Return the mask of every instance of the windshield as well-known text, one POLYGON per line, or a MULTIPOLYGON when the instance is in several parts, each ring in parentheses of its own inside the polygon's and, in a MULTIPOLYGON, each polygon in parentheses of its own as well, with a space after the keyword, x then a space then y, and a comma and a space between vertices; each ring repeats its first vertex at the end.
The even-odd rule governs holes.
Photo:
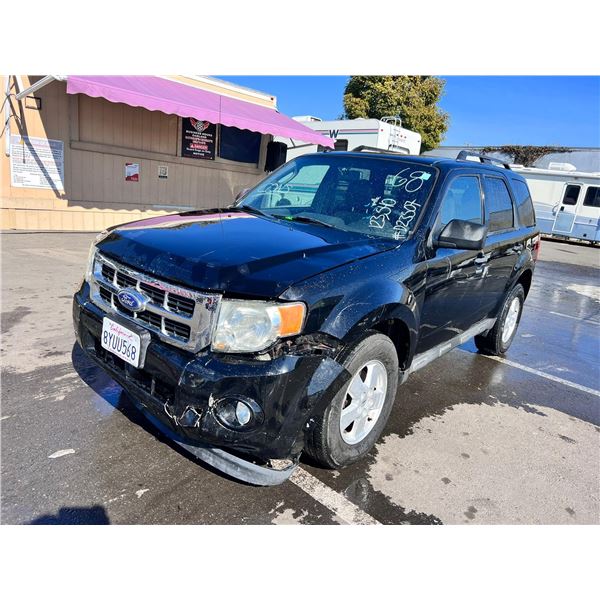
POLYGON ((312 222, 348 231, 403 241, 410 235, 426 202, 435 181, 436 172, 434 168, 413 162, 408 159, 344 155, 324 154, 307 155, 294 159, 273 173, 245 196, 238 206, 257 210, 273 217, 301 222, 312 222))

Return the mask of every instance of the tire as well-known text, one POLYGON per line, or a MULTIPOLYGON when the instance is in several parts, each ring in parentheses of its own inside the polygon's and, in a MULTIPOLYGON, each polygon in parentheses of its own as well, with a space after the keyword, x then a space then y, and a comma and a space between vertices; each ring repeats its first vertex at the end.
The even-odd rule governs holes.
POLYGON ((372 332, 356 343, 346 355, 342 363, 352 376, 349 383, 343 386, 322 413, 314 417, 314 423, 305 440, 305 450, 321 467, 338 468, 354 463, 364 457, 371 449, 379 437, 385 426, 394 403, 398 382, 398 356, 394 345, 390 338, 380 333, 372 332), (344 411, 344 424, 356 414, 356 418, 343 431, 341 420, 344 411))
POLYGON ((497 356, 502 355, 507 352, 516 334, 522 313, 525 296, 524 288, 521 284, 517 284, 510 291, 505 298, 494 327, 485 335, 481 335, 475 336, 474 340, 475 344, 479 351, 485 354, 497 356))

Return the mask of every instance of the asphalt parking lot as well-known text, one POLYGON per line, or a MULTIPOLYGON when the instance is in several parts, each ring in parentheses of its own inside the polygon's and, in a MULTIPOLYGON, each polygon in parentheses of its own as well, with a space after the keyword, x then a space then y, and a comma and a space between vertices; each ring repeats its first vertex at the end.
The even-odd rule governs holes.
POLYGON ((481 356, 470 342, 411 376, 401 388, 384 434, 367 459, 340 472, 321 470, 303 462, 290 481, 268 489, 240 484, 195 461, 159 436, 131 405, 119 387, 86 359, 74 342, 71 320, 71 297, 82 275, 92 234, 12 233, 2 234, 2 286, 1 523, 176 523, 263 524, 308 523, 461 524, 531 523, 600 524, 600 249, 545 240, 516 340, 503 361, 481 356))

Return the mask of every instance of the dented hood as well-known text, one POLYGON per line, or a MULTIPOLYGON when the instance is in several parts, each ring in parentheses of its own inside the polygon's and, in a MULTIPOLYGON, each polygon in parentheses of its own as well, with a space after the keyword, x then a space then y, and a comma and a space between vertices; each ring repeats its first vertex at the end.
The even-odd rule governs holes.
POLYGON ((202 211, 157 217, 122 225, 112 230, 109 236, 98 244, 98 249, 105 255, 131 267, 151 274, 158 278, 201 290, 212 290, 244 296, 271 298, 279 295, 291 285, 321 272, 393 247, 393 242, 317 225, 272 219, 247 212, 240 208, 202 211))

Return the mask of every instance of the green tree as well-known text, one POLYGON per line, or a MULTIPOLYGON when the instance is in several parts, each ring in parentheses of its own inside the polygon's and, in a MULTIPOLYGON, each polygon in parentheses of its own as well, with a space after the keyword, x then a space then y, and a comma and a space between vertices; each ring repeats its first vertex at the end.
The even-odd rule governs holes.
POLYGON ((346 86, 344 96, 345 118, 380 118, 384 116, 400 116, 404 127, 420 133, 422 137, 422 151, 431 150, 440 144, 448 127, 449 115, 436 106, 442 95, 445 83, 441 78, 430 76, 351 76, 346 86))
POLYGON ((506 145, 504 146, 489 146, 482 149, 482 153, 486 154, 493 152, 498 152, 511 157, 513 163, 522 165, 526 167, 532 166, 540 158, 548 154, 569 152, 571 150, 566 147, 542 146, 530 146, 506 145))

